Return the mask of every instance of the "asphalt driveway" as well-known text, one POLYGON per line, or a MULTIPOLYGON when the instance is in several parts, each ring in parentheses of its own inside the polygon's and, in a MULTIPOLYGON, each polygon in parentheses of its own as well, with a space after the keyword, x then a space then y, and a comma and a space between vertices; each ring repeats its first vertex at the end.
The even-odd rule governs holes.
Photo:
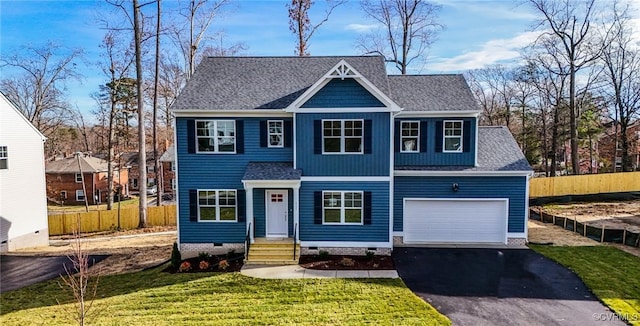
MULTIPOLYGON (((64 267, 66 265, 72 268, 72 264, 67 256, 54 256, 50 257, 38 256, 24 256, 0 255, 0 293, 2 293, 20 288, 46 280, 58 277, 66 274, 64 267)), ((103 255, 91 255, 89 258, 90 265, 98 262, 109 256, 103 255)))
POLYGON ((392 253, 399 275, 411 290, 451 319, 454 325, 626 325, 623 322, 612 320, 613 313, 596 298, 576 275, 564 267, 528 249, 475 249, 397 248, 392 253))

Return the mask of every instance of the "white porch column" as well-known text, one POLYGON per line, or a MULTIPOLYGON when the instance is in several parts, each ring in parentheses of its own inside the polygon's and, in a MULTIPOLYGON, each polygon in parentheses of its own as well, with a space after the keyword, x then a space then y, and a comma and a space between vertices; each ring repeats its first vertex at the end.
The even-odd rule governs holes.
POLYGON ((299 218, 299 190, 300 184, 297 184, 297 185, 293 187, 293 209, 294 227, 297 225, 296 239, 294 239, 298 242, 300 238, 300 234, 299 229, 300 229, 299 218))
POLYGON ((254 234, 253 230, 255 229, 255 225, 253 209, 253 187, 248 185, 244 182, 246 202, 245 204, 246 218, 246 232, 252 231, 248 234, 250 234, 250 239, 251 243, 254 243, 254 234))

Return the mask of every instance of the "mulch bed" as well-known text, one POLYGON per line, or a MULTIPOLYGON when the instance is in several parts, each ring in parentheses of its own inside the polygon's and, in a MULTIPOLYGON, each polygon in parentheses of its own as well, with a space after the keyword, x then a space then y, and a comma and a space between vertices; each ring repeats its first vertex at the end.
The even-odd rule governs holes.
POLYGON ((337 256, 304 255, 300 257, 299 264, 300 266, 308 269, 323 270, 395 270, 395 266, 391 256, 375 256, 371 257, 363 256, 353 256, 349 255, 337 256))
POLYGON ((173 273, 187 273, 210 272, 239 272, 243 265, 243 254, 224 255, 212 255, 205 258, 203 257, 196 257, 183 260, 179 268, 174 268, 173 266, 169 266, 162 271, 173 273), (227 265, 226 268, 222 266, 227 265))

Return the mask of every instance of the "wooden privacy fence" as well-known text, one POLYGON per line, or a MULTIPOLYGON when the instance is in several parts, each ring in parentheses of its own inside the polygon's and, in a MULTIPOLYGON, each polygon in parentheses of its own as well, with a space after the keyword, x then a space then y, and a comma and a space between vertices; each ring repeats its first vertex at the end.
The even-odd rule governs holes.
POLYGON ((622 173, 613 173, 601 174, 579 175, 539 178, 532 178, 530 181, 530 198, 563 196, 570 195, 584 195, 606 193, 627 192, 640 191, 640 172, 626 172, 622 173))
MULTIPOLYGON (((80 223, 80 232, 95 232, 122 229, 132 229, 137 228, 139 221, 138 207, 120 209, 120 218, 118 218, 118 209, 113 210, 93 211, 81 213, 66 213, 58 215, 48 215, 49 235, 55 235, 72 234, 77 229, 79 217, 80 223)), ((150 226, 176 226, 176 205, 168 205, 166 206, 151 206, 147 208, 147 224, 150 226)))

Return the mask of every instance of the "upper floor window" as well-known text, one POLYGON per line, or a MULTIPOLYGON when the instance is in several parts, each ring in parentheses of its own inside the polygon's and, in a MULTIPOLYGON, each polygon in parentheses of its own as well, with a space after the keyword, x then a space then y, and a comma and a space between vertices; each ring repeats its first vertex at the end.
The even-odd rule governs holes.
POLYGON ((444 148, 443 152, 463 152, 462 140, 463 142, 463 121, 459 121, 445 120, 444 123, 443 134, 443 138, 444 148))
POLYGON ((78 183, 82 183, 82 174, 80 173, 76 173, 75 176, 75 182, 78 183))
POLYGON ((174 162, 169 162, 169 170, 171 171, 175 171, 175 166, 174 162))
POLYGON ((323 191, 323 224, 362 224, 363 220, 363 192, 327 191, 323 191))
POLYGON ((85 199, 85 195, 83 190, 76 190, 76 201, 84 201, 85 199))
POLYGON ((8 169, 8 153, 7 146, 0 146, 0 169, 8 169))
POLYGON ((322 120, 323 140, 323 153, 363 153, 363 120, 322 120))
POLYGON ((419 152, 420 126, 419 121, 401 121, 401 152, 419 152))
POLYGON ((237 219, 236 190, 198 190, 198 213, 199 221, 228 221, 235 222, 237 219))
POLYGON ((268 123, 267 133, 268 133, 267 137, 268 141, 268 147, 284 147, 284 124, 283 120, 269 120, 268 123))
POLYGON ((198 152, 219 153, 235 153, 236 135, 236 128, 234 120, 207 120, 205 121, 196 121, 197 149, 198 152))

